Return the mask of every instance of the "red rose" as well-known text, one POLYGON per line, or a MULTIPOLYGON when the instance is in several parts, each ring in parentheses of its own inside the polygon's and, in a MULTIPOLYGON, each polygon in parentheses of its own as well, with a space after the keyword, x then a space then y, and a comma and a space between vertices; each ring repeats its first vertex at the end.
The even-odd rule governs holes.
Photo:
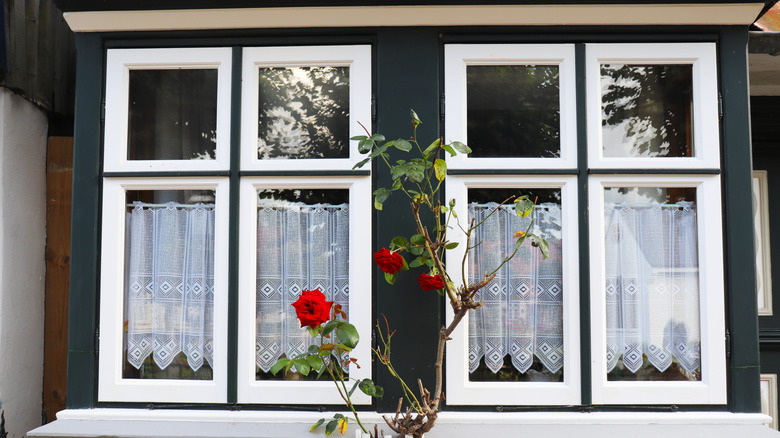
POLYGON ((333 302, 326 301, 326 296, 318 289, 316 290, 304 290, 298 300, 292 304, 296 311, 297 316, 300 321, 302 327, 308 326, 313 328, 329 320, 331 309, 333 302))
POLYGON ((440 275, 436 275, 432 276, 424 273, 417 278, 421 288, 425 291, 443 289, 444 287, 444 283, 440 275))
POLYGON ((386 273, 393 274, 400 272, 404 264, 403 256, 396 252, 391 252, 386 248, 382 248, 382 249, 374 253, 374 259, 380 269, 386 273))

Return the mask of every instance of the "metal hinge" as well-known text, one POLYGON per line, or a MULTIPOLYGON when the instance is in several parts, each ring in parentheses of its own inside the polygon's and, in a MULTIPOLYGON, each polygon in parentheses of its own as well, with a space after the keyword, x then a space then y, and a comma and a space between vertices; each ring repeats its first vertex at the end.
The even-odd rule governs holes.
POLYGON ((726 359, 730 358, 731 354, 731 338, 729 330, 727 329, 725 333, 725 338, 726 346, 725 344, 726 350, 726 359))
POLYGON ((445 120, 445 107, 446 103, 445 96, 442 94, 440 98, 440 121, 444 122, 445 120))
POLYGON ((95 356, 98 356, 99 350, 99 327, 97 327, 95 333, 95 344, 94 342, 95 348, 95 356))
POLYGON ((371 114, 372 124, 375 124, 377 116, 376 117, 377 112, 376 107, 376 97, 372 95, 371 98, 371 114))
POLYGON ((718 120, 721 121, 723 116, 723 109, 722 96, 719 92, 718 95, 718 120))
POLYGON ((102 99, 101 102, 100 125, 104 127, 105 125, 106 107, 106 103, 105 99, 102 99))

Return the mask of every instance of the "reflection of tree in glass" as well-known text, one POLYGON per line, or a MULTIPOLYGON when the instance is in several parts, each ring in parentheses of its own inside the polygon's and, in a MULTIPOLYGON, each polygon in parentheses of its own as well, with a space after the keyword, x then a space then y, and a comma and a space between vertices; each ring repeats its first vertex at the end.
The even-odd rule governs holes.
POLYGON ((693 155, 693 147, 691 135, 692 121, 692 65, 601 65, 602 120, 604 139, 604 156, 658 156, 689 157, 693 155))
POLYGON ((286 158, 345 158, 349 156, 349 67, 296 67, 294 68, 264 68, 260 69, 259 94, 258 140, 258 159, 286 158))
POLYGON ((471 157, 560 157, 559 66, 519 65, 492 65, 488 66, 468 66, 467 71, 467 97, 468 143, 472 149, 471 157))

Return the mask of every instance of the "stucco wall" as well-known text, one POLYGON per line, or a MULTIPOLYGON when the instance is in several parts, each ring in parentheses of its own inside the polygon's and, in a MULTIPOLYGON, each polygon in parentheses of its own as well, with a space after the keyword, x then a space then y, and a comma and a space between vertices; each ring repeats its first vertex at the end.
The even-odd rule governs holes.
POLYGON ((0 87, 0 394, 9 438, 19 438, 41 423, 42 374, 43 362, 45 207, 45 167, 47 124, 46 116, 35 105, 0 87))

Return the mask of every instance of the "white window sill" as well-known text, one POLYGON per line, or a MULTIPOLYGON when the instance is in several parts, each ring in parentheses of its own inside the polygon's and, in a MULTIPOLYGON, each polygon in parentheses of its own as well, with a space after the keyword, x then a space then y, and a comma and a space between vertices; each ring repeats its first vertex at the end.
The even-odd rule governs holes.
MULTIPOLYGON (((471 438, 480 436, 568 436, 602 438, 613 436, 629 436, 633 438, 688 438, 702 436, 713 438, 741 436, 755 438, 780 438, 780 433, 766 426, 772 419, 764 414, 742 414, 718 412, 634 413, 623 412, 579 413, 557 412, 507 413, 445 412, 440 415, 436 428, 426 438, 471 438)), ((331 417, 332 413, 275 411, 154 410, 132 409, 87 409, 62 411, 57 416, 57 420, 28 432, 29 437, 121 437, 134 438, 145 437, 162 438, 185 437, 309 438, 325 435, 308 433, 308 427, 320 418, 331 417)), ((367 424, 383 424, 379 413, 365 412, 360 419, 367 424)), ((356 426, 352 424, 347 436, 351 437, 356 426)))

